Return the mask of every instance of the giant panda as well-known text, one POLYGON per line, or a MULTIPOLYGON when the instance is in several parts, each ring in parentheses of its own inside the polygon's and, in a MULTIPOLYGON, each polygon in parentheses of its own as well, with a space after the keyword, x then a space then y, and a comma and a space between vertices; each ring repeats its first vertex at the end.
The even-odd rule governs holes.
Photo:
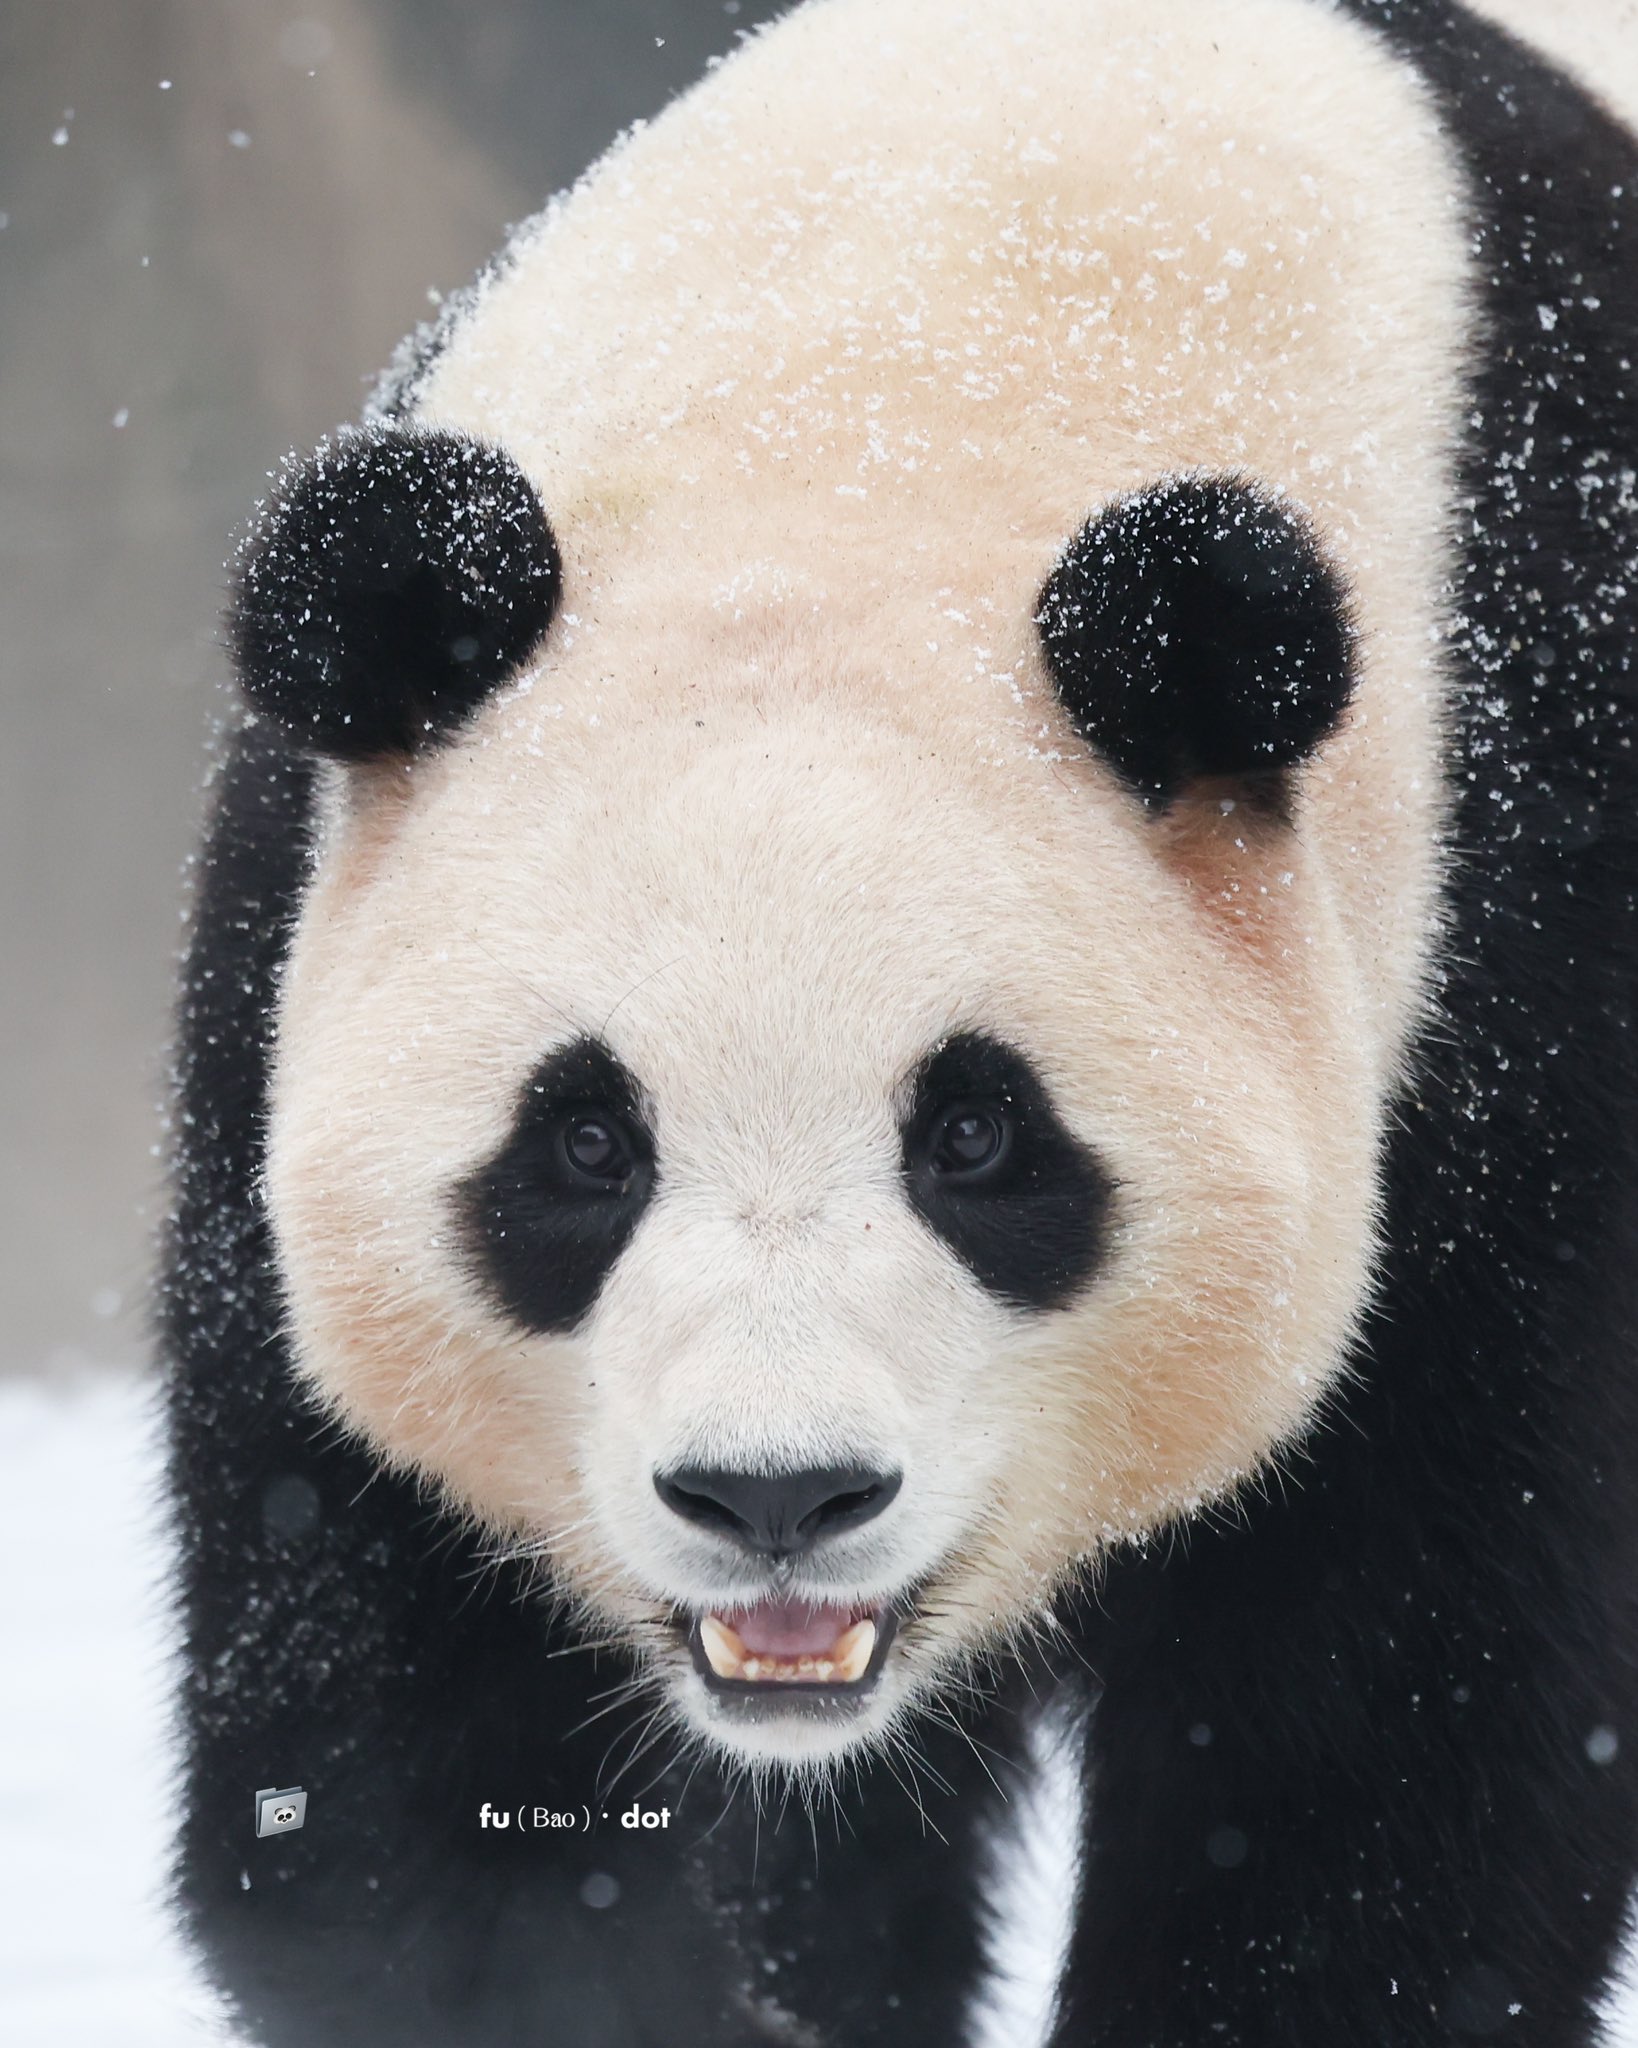
MULTIPOLYGON (((163 1290, 183 1642, 179 1909, 249 2039, 272 2044, 1174 2048, 1593 2043, 1638 1852, 1638 1215, 1634 896, 1638 889, 1638 144, 1586 84, 1454 0, 813 0, 755 38, 515 237, 480 283, 402 350, 363 421, 280 473, 238 556, 228 630, 243 699, 199 869, 177 1049, 176 1193, 163 1290), (301 1786, 305 1825, 258 1837, 256 1794, 301 1786)), ((1513 6, 1588 54, 1612 16, 1513 6)))

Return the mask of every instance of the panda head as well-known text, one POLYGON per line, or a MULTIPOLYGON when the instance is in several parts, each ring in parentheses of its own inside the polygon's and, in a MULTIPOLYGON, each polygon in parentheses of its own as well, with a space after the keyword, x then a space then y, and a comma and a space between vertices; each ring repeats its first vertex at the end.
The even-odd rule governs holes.
POLYGON ((253 706, 330 762, 313 863, 280 997, 266 1188, 300 1369, 337 1414, 516 1548, 539 1557, 600 1633, 626 1640, 690 1727, 751 1767, 824 1768, 1041 1621, 1069 1574, 1237 1486, 1298 1434, 1340 1369, 1366 1290, 1383 1083, 1360 1033, 1348 951, 1302 830, 1302 764, 1346 711, 1352 646, 1342 594, 1300 518, 1242 477, 1176 476, 1107 503, 1050 559, 1005 574, 1008 636, 1058 745, 996 746, 996 704, 942 678, 936 651, 884 682, 872 617, 789 577, 725 614, 676 564, 563 564, 537 493, 504 451, 452 433, 394 429, 354 434, 288 476, 243 553, 231 619, 240 679, 253 706))

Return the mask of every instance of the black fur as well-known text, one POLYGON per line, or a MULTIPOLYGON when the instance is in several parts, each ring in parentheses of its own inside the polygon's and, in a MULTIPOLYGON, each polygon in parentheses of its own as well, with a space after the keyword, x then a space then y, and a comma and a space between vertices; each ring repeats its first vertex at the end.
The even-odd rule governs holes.
POLYGON ((1055 2048, 1453 2048, 1478 2041, 1586 2048, 1638 1856, 1638 1070, 1632 1023, 1638 988, 1638 520, 1631 475, 1638 462, 1638 144, 1559 74, 1459 6, 1351 4, 1425 76, 1469 181, 1481 336, 1461 478, 1463 554, 1451 608, 1458 701, 1450 775, 1459 803, 1437 1028, 1421 1044, 1417 1078, 1397 1108, 1386 1170, 1388 1255, 1357 1376, 1288 1482, 1181 1542, 1119 1559, 1073 1622, 1104 1687, 1092 1725, 1090 1860, 1055 2048))
POLYGON ((1187 474, 1124 497, 1089 519, 1058 561, 1042 593, 1037 620, 1057 693, 1078 730, 1147 803, 1164 810, 1192 783, 1207 779, 1266 809, 1285 810, 1289 772, 1335 728, 1351 692, 1350 629, 1342 592, 1301 519, 1252 483, 1232 477, 1187 474))
POLYGON ((502 1308, 523 1328, 543 1333, 569 1330, 585 1315, 644 1212, 657 1184, 654 1152, 635 1079, 600 1041, 584 1038, 548 1056, 525 1089, 509 1135, 499 1154, 469 1177, 457 1196, 460 1225, 476 1266, 502 1308), (600 1185, 577 1173, 564 1148, 570 1118, 589 1111, 600 1112, 624 1133, 631 1168, 618 1181, 600 1185))
POLYGON ((550 624, 561 590, 557 545, 534 490, 507 454, 477 441, 439 430, 398 427, 346 432, 289 475, 245 544, 229 611, 231 641, 241 686, 255 706, 300 741, 342 760, 409 752, 450 735, 535 648, 550 624))
MULTIPOLYGON (((1456 6, 1343 1, 1424 73, 1470 180, 1481 330, 1462 479, 1464 552, 1450 614, 1459 690, 1450 771, 1459 807, 1437 1028, 1396 1111, 1386 1173, 1387 1261, 1354 1379, 1286 1482, 1176 1541, 1115 1557, 1096 1594, 1063 1602, 1069 1672, 1096 1671, 1086 1878, 1054 2048, 1457 2048, 1474 2040, 1585 2048, 1638 1852, 1638 1052, 1637 511, 1638 421, 1629 362, 1638 328, 1638 147, 1565 80, 1456 6)), ((1008 1666, 985 1702, 955 1702, 982 1755, 950 1728, 918 1727, 926 1828, 888 1760, 843 1789, 842 1820, 757 1819, 707 1762, 689 1786, 639 1753, 647 1702, 608 1694, 630 1670, 618 1653, 566 1655, 576 1636, 452 1520, 316 1422, 293 1384, 257 1177, 277 967, 300 899, 313 771, 301 748, 263 726, 239 743, 204 861, 180 1025, 177 1198, 164 1290, 187 1675, 179 1893, 214 1977, 238 1998, 252 2039, 315 2048, 489 2048, 813 2041, 825 2048, 951 2048, 976 1974, 980 1829, 1016 1776, 1019 1703, 1044 1677, 1008 1666), (593 1832, 480 1832, 483 1802, 593 1808, 593 1832), (250 1795, 267 1783, 308 1787, 305 1830, 257 1843, 250 1795), (634 1797, 681 1814, 663 1838, 601 1822, 634 1797), (778 2025, 760 1996, 806 2017, 808 2035, 778 2025)))
POLYGON ((901 1134, 903 1181, 912 1208, 989 1291, 1015 1306, 1043 1310, 1063 1306, 1084 1288, 1098 1267, 1112 1185, 1097 1161, 1064 1125, 1031 1062, 1018 1051, 978 1032, 955 1034, 927 1057, 914 1078, 912 1105, 901 1134), (956 1104, 996 1106, 1005 1118, 1006 1141, 993 1164, 972 1177, 937 1172, 932 1148, 938 1120, 956 1104))

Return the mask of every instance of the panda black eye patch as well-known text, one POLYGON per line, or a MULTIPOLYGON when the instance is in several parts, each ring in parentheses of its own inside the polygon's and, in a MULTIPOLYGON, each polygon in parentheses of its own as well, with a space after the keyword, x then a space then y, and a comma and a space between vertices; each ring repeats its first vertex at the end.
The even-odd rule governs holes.
POLYGON ((497 1153, 460 1183, 454 1196, 461 1240, 485 1289, 518 1325, 542 1334, 567 1332, 586 1315, 651 1197, 656 1180, 653 1143, 640 1109, 640 1091, 628 1070, 597 1040, 585 1037, 549 1055, 521 1092, 509 1135, 497 1153))
POLYGON ((1035 1067, 1022 1053, 982 1033, 961 1033, 935 1047, 917 1069, 911 1084, 911 1106, 901 1128, 903 1182, 913 1210, 990 1293, 1014 1306, 1042 1310, 1063 1307, 1088 1283, 1101 1264, 1113 1181, 1096 1156, 1065 1127, 1035 1067))

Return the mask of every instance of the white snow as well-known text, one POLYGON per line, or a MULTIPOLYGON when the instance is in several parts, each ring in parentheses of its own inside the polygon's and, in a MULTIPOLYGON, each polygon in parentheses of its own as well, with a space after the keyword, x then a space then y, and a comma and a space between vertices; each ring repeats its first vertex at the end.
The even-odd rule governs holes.
POLYGON ((167 1553, 157 1527, 158 1440, 150 1387, 125 1379, 89 1381, 65 1394, 29 1381, 0 1385, 0 1746, 0 2033, 9 2048, 183 2048, 227 2039, 170 1926, 162 1900, 173 1811, 166 1728, 170 1626, 163 1595, 167 1553))
MULTIPOLYGON (((168 1662, 174 1634, 165 1599, 167 1547, 158 1525, 159 1440, 151 1386, 122 1378, 51 1389, 31 1381, 0 1383, 0 1844, 0 2038, 11 2048, 199 2048, 231 2040, 169 1922, 163 1899, 173 1808, 168 1662)), ((1638 1955, 1633 1956, 1611 2018, 1607 2048, 1638 2048, 1638 1955)), ((1009 1974, 1027 1984, 1039 1976, 1039 1942, 1020 1951, 1009 1974)))

